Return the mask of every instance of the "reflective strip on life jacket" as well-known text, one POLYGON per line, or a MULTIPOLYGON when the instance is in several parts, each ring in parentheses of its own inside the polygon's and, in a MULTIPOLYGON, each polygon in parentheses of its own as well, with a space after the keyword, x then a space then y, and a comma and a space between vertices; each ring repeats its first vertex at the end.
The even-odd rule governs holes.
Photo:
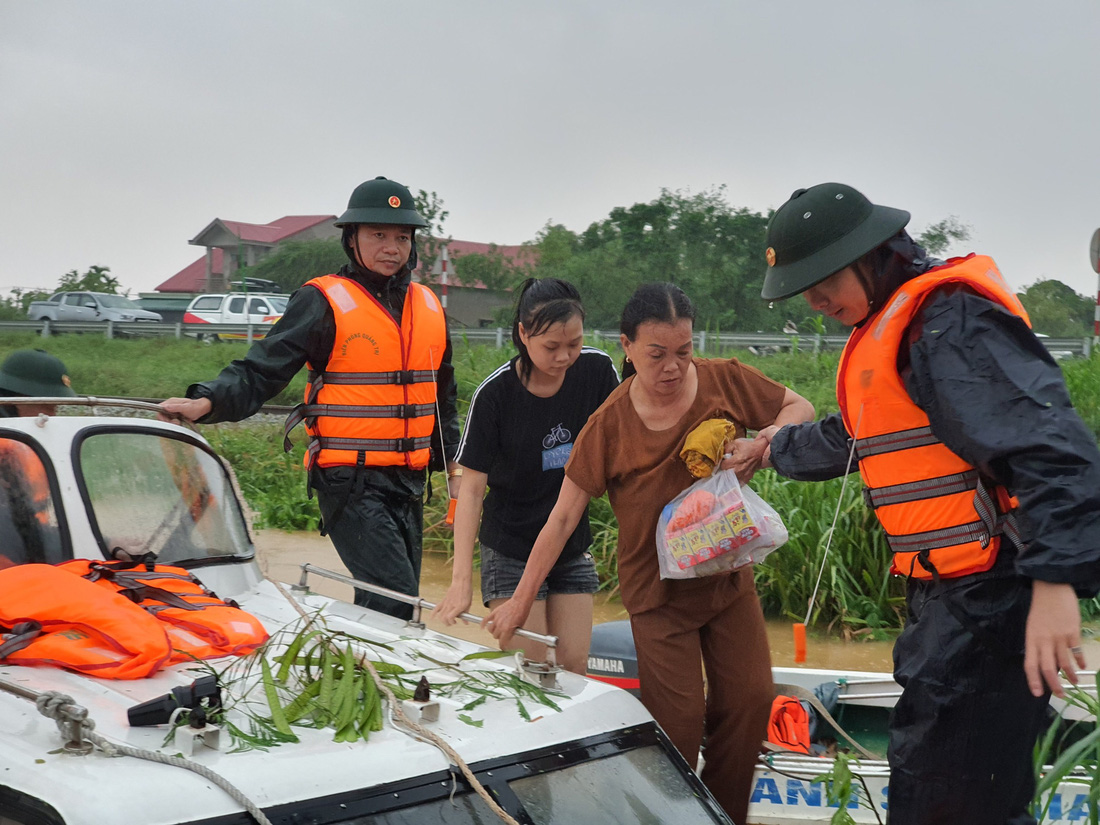
POLYGON ((952 260, 901 285, 882 309, 852 333, 843 353, 837 375, 837 394, 847 432, 856 438, 856 452, 865 486, 865 498, 882 524, 893 553, 893 572, 924 579, 959 576, 991 568, 995 560, 1002 535, 1018 536, 1011 509, 1015 506, 1006 490, 989 485, 973 467, 945 446, 932 432, 927 415, 911 400, 897 369, 898 352, 908 346, 907 333, 928 295, 944 286, 964 286, 1030 323, 1022 306, 988 257, 973 256, 952 260))
POLYGON ((163 623, 173 650, 172 663, 251 653, 269 638, 266 630, 257 618, 244 611, 231 599, 222 599, 207 588, 187 569, 166 565, 146 565, 133 562, 106 562, 78 559, 63 563, 59 567, 125 597, 163 623))
MULTIPOLYGON (((288 435, 299 423, 321 416, 340 418, 379 418, 408 419, 433 415, 435 405, 428 404, 367 407, 350 405, 327 405, 302 403, 296 406, 289 415, 284 426, 284 451, 288 452, 293 448, 288 435)), ((350 446, 336 447, 329 438, 329 444, 324 444, 326 438, 322 437, 311 441, 312 454, 320 450, 322 446, 346 449, 385 450, 406 451, 422 448, 418 446, 409 446, 402 450, 399 440, 366 439, 344 440, 349 445, 353 442, 373 446, 350 446)), ((415 440, 411 443, 419 445, 423 443, 415 440)), ((426 445, 430 447, 430 438, 426 445)))
POLYGON ((19 665, 51 665, 102 678, 135 679, 152 675, 169 661, 172 653, 165 625, 116 592, 112 592, 56 566, 43 564, 25 564, 0 570, 0 632, 9 637, 22 623, 35 622, 42 631, 1 658, 4 663, 19 665))
POLYGON ((860 459, 904 449, 908 449, 940 443, 939 439, 933 435, 930 427, 925 426, 903 431, 888 433, 880 436, 859 438, 856 445, 857 453, 860 459))
POLYGON ((951 494, 976 489, 979 477, 976 471, 971 470, 937 478, 887 486, 874 489, 865 488, 865 500, 874 508, 887 505, 919 500, 932 497, 951 494))
POLYGON ((419 383, 430 383, 435 381, 433 373, 429 370, 395 370, 397 371, 366 373, 344 373, 326 372, 322 374, 325 383, 332 385, 371 385, 388 384, 403 385, 419 383))

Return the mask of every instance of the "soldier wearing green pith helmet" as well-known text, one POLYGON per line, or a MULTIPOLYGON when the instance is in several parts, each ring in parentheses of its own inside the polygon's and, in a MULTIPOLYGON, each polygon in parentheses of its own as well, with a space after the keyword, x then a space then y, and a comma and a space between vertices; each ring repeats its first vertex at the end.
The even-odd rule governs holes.
MULTIPOLYGON (((418 212, 409 188, 382 176, 356 186, 336 226, 342 229, 341 243, 349 261, 339 272, 314 278, 291 296, 284 314, 268 335, 213 380, 189 386, 186 397, 165 400, 164 411, 203 423, 246 419, 281 390, 304 365, 310 372, 305 400, 288 422, 288 431, 303 420, 309 435, 307 463, 310 492, 316 493, 322 518, 322 533, 328 535, 354 578, 412 596, 418 593, 421 559, 423 500, 427 469, 457 471, 453 458, 459 441, 450 339, 440 303, 428 288, 411 280, 417 262, 415 232, 429 224, 418 212)), ((412 616, 412 606, 356 589, 355 603, 403 618, 412 616)), ((450 495, 457 496, 459 477, 451 479, 450 495)))
POLYGON ((836 182, 798 190, 775 212, 768 226, 763 299, 780 300, 801 294, 813 310, 853 328, 837 371, 838 413, 819 421, 765 432, 738 450, 755 448, 782 476, 815 482, 860 469, 866 499, 883 526, 896 574, 907 576, 907 622, 894 647, 894 676, 904 689, 891 715, 889 806, 890 825, 1034 825, 1030 807, 1035 781, 1031 749, 1046 719, 1050 694, 1064 695, 1059 670, 1076 683, 1076 668, 1085 666, 1077 597, 1094 597, 1100 589, 1100 455, 1093 436, 1073 408, 1059 368, 1031 330, 1028 314, 990 256, 971 254, 943 261, 933 258, 905 232, 910 213, 873 203, 856 189, 836 182))

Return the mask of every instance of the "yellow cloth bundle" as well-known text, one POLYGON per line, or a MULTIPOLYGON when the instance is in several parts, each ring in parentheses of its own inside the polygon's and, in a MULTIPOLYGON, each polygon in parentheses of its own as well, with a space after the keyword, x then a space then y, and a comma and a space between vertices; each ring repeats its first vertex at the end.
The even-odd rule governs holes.
POLYGON ((692 475, 697 478, 709 477, 722 458, 726 441, 734 437, 736 427, 732 422, 722 419, 709 419, 698 425, 687 437, 680 454, 692 475))

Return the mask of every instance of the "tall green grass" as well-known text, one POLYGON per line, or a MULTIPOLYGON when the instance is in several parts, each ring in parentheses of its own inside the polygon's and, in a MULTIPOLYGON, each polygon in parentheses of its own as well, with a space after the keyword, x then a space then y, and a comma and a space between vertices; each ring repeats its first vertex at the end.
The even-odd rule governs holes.
POLYGON ((810 614, 810 623, 845 635, 878 638, 900 626, 904 617, 904 580, 889 574, 891 554, 880 525, 862 500, 862 485, 857 473, 849 477, 846 486, 841 478, 819 483, 799 483, 780 477, 772 471, 762 471, 750 485, 781 515, 789 533, 789 542, 755 567, 755 580, 763 608, 768 615, 802 621, 806 618, 819 574, 822 580, 810 614), (826 560, 825 552, 831 529, 833 536, 826 560))

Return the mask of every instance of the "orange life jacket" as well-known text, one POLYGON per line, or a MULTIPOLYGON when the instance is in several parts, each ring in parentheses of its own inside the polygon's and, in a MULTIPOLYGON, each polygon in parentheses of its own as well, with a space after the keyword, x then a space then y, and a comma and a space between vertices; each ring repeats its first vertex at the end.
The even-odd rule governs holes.
POLYGON ((57 566, 104 588, 120 594, 164 624, 172 650, 171 662, 175 663, 233 655, 246 655, 262 645, 269 636, 258 619, 243 610, 231 599, 221 599, 186 569, 168 565, 74 559, 57 566))
POLYGON ((167 626, 136 606, 120 593, 104 589, 68 571, 47 564, 25 564, 0 570, 0 661, 22 665, 52 665, 103 678, 134 679, 149 676, 169 661, 172 651, 165 630, 167 626))
POLYGON ((42 461, 30 445, 11 439, 5 439, 0 442, 0 484, 13 489, 6 496, 13 503, 21 497, 35 519, 42 526, 48 526, 56 521, 47 473, 42 461))
MULTIPOLYGON (((310 368, 304 403, 299 405, 287 420, 286 434, 304 418, 311 442, 304 462, 307 467, 347 465, 427 467, 436 414, 436 375, 448 343, 443 309, 433 292, 421 284, 409 283, 400 325, 370 292, 352 279, 329 274, 306 283, 322 291, 332 308, 336 324, 334 347, 323 373, 310 368)), ((283 445, 290 450, 288 438, 283 445)))
POLYGON ((777 695, 773 701, 768 726, 768 742, 790 751, 808 754, 811 745, 808 711, 795 696, 777 695))
POLYGON ((885 306, 851 334, 838 367, 837 394, 846 429, 854 438, 867 500, 883 526, 893 553, 893 572, 925 579, 933 578, 932 567, 940 577, 955 577, 988 569, 994 564, 1003 532, 1015 535, 1015 520, 1010 515, 1016 503, 1006 490, 982 479, 976 469, 952 452, 932 433, 927 415, 911 401, 897 368, 897 355, 906 342, 907 330, 929 293, 946 285, 963 285, 1030 323, 1026 312, 989 257, 973 255, 954 259, 901 285, 885 306))

